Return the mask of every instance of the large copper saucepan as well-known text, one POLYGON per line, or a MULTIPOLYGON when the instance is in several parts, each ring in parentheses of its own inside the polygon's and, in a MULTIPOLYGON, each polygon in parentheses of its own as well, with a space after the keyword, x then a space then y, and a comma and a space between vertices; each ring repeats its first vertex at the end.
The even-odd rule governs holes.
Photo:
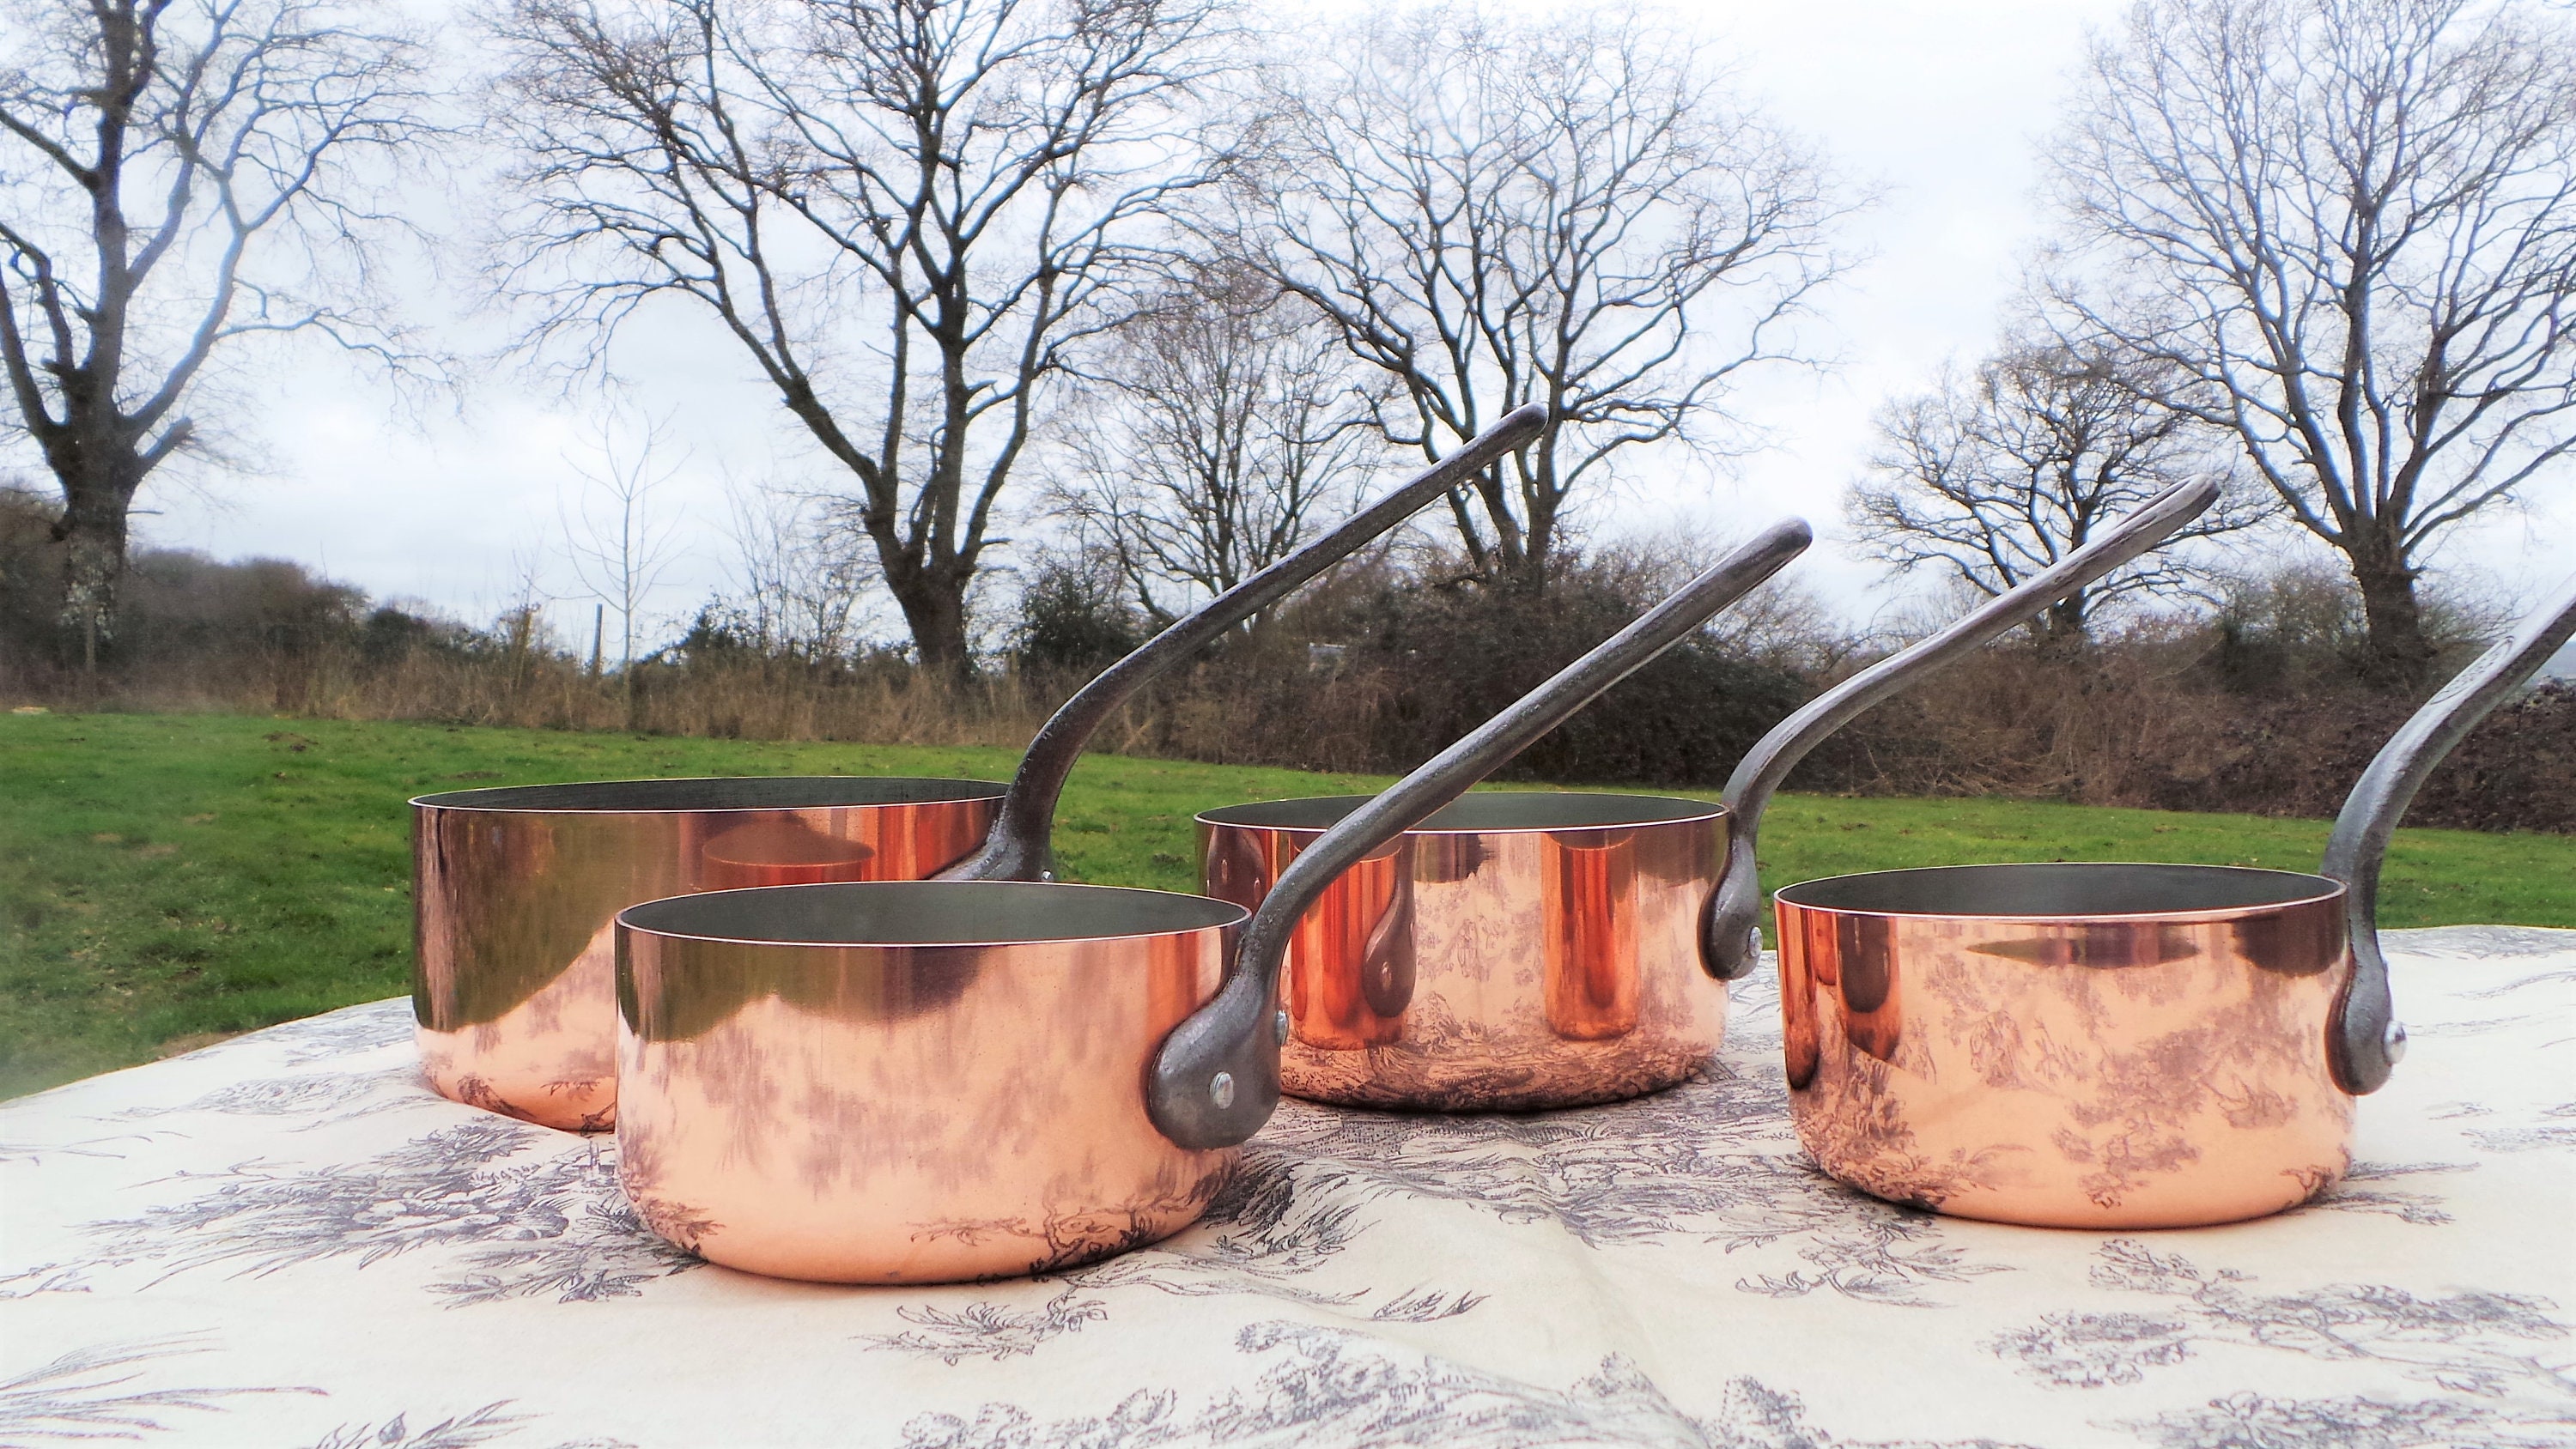
MULTIPOLYGON (((2427 702, 2380 752, 2344 804, 2317 875, 2263 869, 2159 864, 2004 864, 1877 872, 1804 882, 1776 893, 1787 1079, 1797 1133, 1823 1169, 1866 1192, 1960 1216, 2046 1226, 2112 1229, 2213 1225, 2268 1214, 2308 1200, 2346 1173, 2355 1098, 2381 1086, 2403 1050, 2374 921, 2383 849, 2410 799, 2444 754, 2576 632, 2576 593, 2532 618, 2427 702)), ((1756 811, 1786 766, 1783 756, 1756 749, 1729 784, 1729 803, 1756 811)), ((1747 919, 1760 900, 1748 872, 1721 904, 1747 919)))
POLYGON ((1039 730, 1009 787, 977 780, 799 777, 619 781, 467 790, 413 800, 416 915, 415 1010, 424 1071, 433 1088, 453 1099, 560 1129, 597 1130, 613 1124, 616 1106, 612 917, 628 904, 686 893, 777 884, 954 878, 1051 880, 1051 821, 1061 789, 1091 733, 1140 686, 1443 495, 1465 477, 1538 434, 1546 412, 1527 406, 1344 524, 1179 621, 1087 684, 1039 730))
POLYGON ((1323 834, 1255 914, 1230 903, 1177 893, 988 881, 807 885, 693 895, 631 907, 618 916, 621 1181, 646 1222, 663 1237, 719 1263, 776 1276, 843 1282, 947 1281, 1061 1269, 1159 1239, 1196 1220, 1278 1100, 1277 967, 1302 906, 1343 868, 1464 792, 1474 781, 1785 564, 1808 543, 1804 524, 1777 527, 1323 834))
MULTIPOLYGON (((1287 1093, 1342 1105, 1448 1110, 1559 1108, 1632 1097, 1676 1084, 1699 1070, 1721 1042, 1728 999, 1723 982, 1747 964, 1735 953, 1704 950, 1703 923, 1731 844, 1728 811, 1705 801, 1639 795, 1510 791, 1469 794, 1352 864, 1300 920, 1288 951, 1286 1001, 1292 1030, 1280 1070, 1287 1093)), ((1920 677, 2168 538, 2208 506, 2216 488, 2195 482, 2166 492, 2058 566, 1980 608, 1972 618, 1855 678, 1873 699, 1920 677)), ((1365 797, 1320 797, 1224 807, 1198 815, 1202 876, 1207 895, 1258 907, 1285 868, 1365 797)), ((1749 863, 1751 832, 1742 831, 1737 856, 1749 863)))

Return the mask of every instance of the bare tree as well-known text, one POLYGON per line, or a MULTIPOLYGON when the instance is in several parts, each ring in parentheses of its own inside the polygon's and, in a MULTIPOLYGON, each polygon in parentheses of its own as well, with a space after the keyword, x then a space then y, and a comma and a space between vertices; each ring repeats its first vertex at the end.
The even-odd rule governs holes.
MULTIPOLYGON (((2156 403, 2148 365, 2115 351, 2015 342, 1964 377, 1946 369, 1934 390, 1888 404, 1878 420, 1879 445, 1850 499, 1850 522, 1865 552, 1902 570, 1924 564, 1988 597, 2003 593, 2083 547, 2099 529, 2174 483, 2196 476, 2237 474, 2232 438, 2156 403)), ((2033 625, 2039 643, 2062 648, 2080 642, 2101 611, 2135 597, 2199 592, 2197 575, 2185 558, 2163 549, 2128 564, 2047 609, 2033 625)), ((2247 479, 2177 537, 2177 541, 2225 535, 2259 524, 2274 512, 2267 495, 2247 479)))
POLYGON ((1212 598, 1287 555, 1305 540, 1318 513, 1334 511, 1353 496, 1355 458, 1365 438, 1340 344, 1302 306, 1286 305, 1274 285, 1244 269, 1220 266, 1195 273, 1153 296, 1116 332, 1089 371, 1094 383, 1067 450, 1072 467, 1051 491, 1050 503, 1074 522, 1082 540, 1111 558, 1138 605, 1158 627, 1174 621, 1196 595, 1212 598))
POLYGON ((1552 420, 1540 439, 1451 501, 1472 565, 1485 574, 1544 571, 1569 498, 1626 448, 1673 437, 1713 445, 1726 391, 1744 369, 1796 355, 1789 324, 1840 266, 1827 237, 1843 210, 1819 165, 1796 143, 1727 94, 1699 40, 1626 5, 1523 22, 1435 4, 1364 21, 1280 65, 1271 80, 1273 146, 1229 217, 1230 243, 1331 321, 1348 351, 1391 381, 1374 420, 1389 439, 1436 459, 1514 406, 1544 401, 1552 420))
POLYGON ((174 455, 206 446, 209 432, 190 412, 217 359, 244 337, 312 332, 401 368, 410 361, 368 285, 369 243, 381 239, 383 160, 428 135, 416 43, 325 0, 13 0, 0 10, 0 357, 14 406, 0 417, 34 442, 62 492, 55 537, 65 550, 60 624, 90 667, 114 632, 131 505, 148 476, 174 455))
POLYGON ((2096 44, 2086 92, 2054 149, 2054 173, 2071 223, 2065 296, 2084 323, 2177 370, 2171 405, 2236 433, 2253 465, 2300 524, 2343 554, 2365 601, 2370 672, 2396 686, 2419 684, 2432 660, 2416 588, 2424 556, 2447 528, 2505 499, 2576 448, 2576 53, 2565 24, 2507 0, 2181 0, 2137 7, 2121 34, 2096 44))
POLYGON ((504 602, 487 634, 501 655, 508 691, 514 700, 530 681, 537 659, 556 652, 556 641, 547 623, 546 606, 556 599, 545 587, 546 549, 539 543, 512 550, 504 602))
POLYGON ((599 432, 599 463, 575 465, 584 485, 575 504, 561 516, 567 554, 580 581, 618 620, 620 627, 619 679, 629 728, 635 723, 634 669, 638 632, 647 598, 676 557, 676 523, 654 508, 654 493, 675 474, 677 466, 656 460, 663 445, 659 428, 647 428, 640 437, 622 441, 612 425, 599 432))
POLYGON ((1030 442, 1043 393, 1066 365, 1066 349, 1103 326, 1169 198, 1209 179, 1211 126, 1182 118, 1215 56, 1216 0, 774 0, 517 0, 499 33, 514 63, 494 111, 526 159, 514 181, 525 202, 508 225, 509 283, 544 304, 532 342, 579 340, 596 360, 619 325, 656 297, 682 298, 717 320, 818 445, 857 482, 851 503, 926 666, 968 669, 967 599, 1007 485, 1030 442))
POLYGON ((724 602, 745 640, 765 654, 789 654, 815 663, 844 658, 854 646, 860 606, 873 580, 865 539, 849 539, 834 524, 829 507, 811 494, 778 486, 733 490, 729 497, 734 553, 729 569, 730 595, 724 602))

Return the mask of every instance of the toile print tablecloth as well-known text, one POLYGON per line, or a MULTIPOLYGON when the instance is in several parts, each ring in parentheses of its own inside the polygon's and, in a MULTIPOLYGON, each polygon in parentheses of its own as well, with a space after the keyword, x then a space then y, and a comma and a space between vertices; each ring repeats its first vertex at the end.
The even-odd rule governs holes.
POLYGON ((1768 978, 1738 988, 1729 1045, 1708 1077, 1647 1100, 1571 1113, 1443 1119, 1285 1105, 1205 1223, 1158 1247, 1042 1280, 924 1289, 822 1287, 765 1280, 698 1263, 643 1232, 616 1189, 613 1138, 565 1135, 454 1106, 419 1084, 406 1001, 355 1007, 0 1107, 0 1446, 95 1440, 322 1449, 538 1449, 815 1444, 957 1449, 1168 1449, 1223 1445, 1622 1446, 2168 1446, 2172 1449, 2576 1445, 2576 933, 2479 927, 2393 933, 2391 953, 2414 1054, 2360 1113, 2356 1171, 2328 1198, 2278 1218, 2228 1228, 2107 1235, 1957 1222, 1877 1203, 1816 1175, 1788 1128, 1768 978))

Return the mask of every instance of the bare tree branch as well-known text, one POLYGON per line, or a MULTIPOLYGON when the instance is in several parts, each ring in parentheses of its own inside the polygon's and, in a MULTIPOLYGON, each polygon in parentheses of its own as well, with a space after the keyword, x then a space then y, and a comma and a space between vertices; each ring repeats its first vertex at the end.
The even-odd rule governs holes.
MULTIPOLYGON (((1966 377, 1947 371, 1932 392, 1891 403, 1881 414, 1870 476, 1853 488, 1849 519, 1865 551, 1901 571, 1926 565, 1990 598, 2053 566, 2158 491, 2192 476, 2235 476, 2239 481, 2176 541, 2220 536, 2258 525, 2278 511, 2261 485, 2244 476, 2227 434, 2157 404, 2158 381, 2143 363, 2103 346, 2080 352, 2054 344, 2011 341, 1966 377)), ((2200 570, 2169 549, 2147 555, 2054 605, 2032 624, 2042 645, 2071 648, 2108 611, 2143 600, 2206 594, 2200 570)))
POLYGON ((730 489, 732 555, 726 592, 711 605, 701 623, 728 632, 734 641, 767 656, 788 655, 816 666, 846 660, 856 645, 860 608, 872 581, 867 542, 836 529, 830 511, 811 493, 775 486, 730 489))
POLYGON ((1156 627, 1169 624, 1197 600, 1224 592, 1295 550, 1320 515, 1338 511, 1352 498, 1366 414, 1338 342, 1329 330, 1250 270, 1221 265, 1187 273, 1172 287, 1148 298, 1086 368, 1090 381, 1066 449, 1072 468, 1050 491, 1050 504, 1073 521, 1082 542, 1113 560, 1127 590, 1156 627))
POLYGON ((1552 412, 1542 439, 1453 500, 1453 514, 1474 564, 1489 572, 1545 568, 1569 500, 1626 448, 1670 438, 1716 447, 1726 420, 1719 406, 1739 371, 1802 356, 1788 326, 1843 265, 1829 234, 1847 209, 1819 165, 1791 140, 1727 95, 1697 40, 1629 6, 1512 23, 1473 9, 1432 5, 1369 20, 1297 53, 1269 82, 1276 126, 1267 155, 1221 224, 1228 242, 1332 323, 1351 355, 1392 380, 1374 420, 1389 438, 1435 459, 1511 407, 1541 400, 1552 412))
POLYGON ((2365 603, 2373 671, 2395 685, 2419 683, 2432 658, 2416 593, 2423 558, 2446 528, 2499 503, 2576 450, 2576 47, 2566 23, 2511 0, 2188 0, 2141 7, 2091 55, 2089 89, 2054 148, 2053 170, 2069 223, 2058 291, 2074 318, 2174 370, 2168 405, 2232 432, 2294 520, 2345 555, 2365 603))
POLYGON ((618 618, 620 631, 620 685, 628 729, 636 727, 637 707, 633 674, 645 600, 678 555, 677 523, 654 507, 654 494, 678 472, 679 463, 662 461, 667 445, 664 427, 648 424, 635 437, 621 438, 614 423, 603 423, 596 436, 598 462, 574 464, 583 484, 579 498, 568 510, 558 498, 558 511, 567 551, 580 582, 618 618))
POLYGON ((494 107, 524 157, 505 243, 507 285, 539 308, 526 341, 602 365, 615 330, 655 297, 682 297, 719 322, 817 443, 855 482, 845 509, 868 538, 925 664, 967 668, 966 592, 982 566, 996 509, 1030 443, 1041 400, 1067 370, 1068 349, 1110 323, 1172 196, 1208 183, 1227 159, 1207 124, 1183 121, 1220 54, 1222 11, 1214 0, 903 0, 888 5, 809 0, 519 0, 498 31, 514 64, 494 107))
POLYGON ((408 34, 369 26, 330 0, 14 0, 0 10, 0 363, 9 381, 8 431, 22 432, 43 456, 63 494, 55 535, 66 547, 62 626, 90 663, 113 632, 130 510, 146 478, 178 452, 204 448, 206 430, 186 411, 218 357, 246 337, 309 333, 403 372, 427 367, 370 286, 370 248, 396 220, 375 202, 395 180, 390 165, 436 131, 421 83, 422 49, 408 34))

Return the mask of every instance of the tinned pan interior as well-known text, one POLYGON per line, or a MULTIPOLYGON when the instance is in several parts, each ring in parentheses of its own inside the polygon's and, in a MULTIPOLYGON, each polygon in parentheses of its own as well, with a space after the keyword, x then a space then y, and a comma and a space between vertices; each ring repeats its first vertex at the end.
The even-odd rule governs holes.
POLYGON ((437 809, 556 813, 639 813, 803 809, 1000 799, 1008 789, 1001 783, 967 779, 904 777, 782 776, 651 779, 494 787, 435 793, 415 798, 411 805, 437 809))
POLYGON ((694 1038, 767 998, 856 1023, 907 1020, 956 1001, 987 976, 1011 970, 1061 971, 1077 958, 1097 961, 1123 947, 1149 957, 1160 940, 1206 932, 1232 932, 1250 913, 1227 902, 1161 891, 1063 884, 916 881, 839 883, 707 892, 648 902, 619 912, 619 1009, 626 1031, 652 1041, 694 1038), (636 966, 636 939, 654 940, 651 970, 636 966))
POLYGON ((841 883, 709 892, 642 903, 622 911, 618 921, 628 929, 659 936, 751 944, 864 948, 1001 945, 1118 939, 1239 925, 1249 914, 1239 906, 1195 895, 1125 887, 980 881, 845 882, 841 883))
POLYGON ((2073 921, 2247 911, 2340 897, 2344 887, 2329 878, 2302 873, 2245 867, 2133 863, 2026 863, 1937 867, 1865 873, 1819 879, 1780 888, 1775 899, 1811 909, 1896 916, 2024 919, 2073 921))
MULTIPOLYGON (((1540 791, 1474 791, 1441 808, 1411 830, 1421 833, 1484 833, 1602 829, 1703 820, 1724 816, 1725 806, 1712 802, 1675 797, 1603 793, 1540 791)), ((1349 795, 1300 798, 1242 804, 1204 811, 1195 818, 1206 825, 1319 832, 1328 829, 1375 797, 1349 795)))
POLYGON ((1054 1271, 1163 1237, 1194 1220, 1221 1185, 1237 1154, 1186 1152, 1153 1129, 1141 1093, 1153 1050, 1215 988, 1245 911, 1218 901, 1136 889, 999 882, 865 882, 718 892, 633 906, 618 919, 621 1180, 647 1223, 669 1240, 722 1264, 779 1276, 841 1282, 923 1282, 1054 1271))

